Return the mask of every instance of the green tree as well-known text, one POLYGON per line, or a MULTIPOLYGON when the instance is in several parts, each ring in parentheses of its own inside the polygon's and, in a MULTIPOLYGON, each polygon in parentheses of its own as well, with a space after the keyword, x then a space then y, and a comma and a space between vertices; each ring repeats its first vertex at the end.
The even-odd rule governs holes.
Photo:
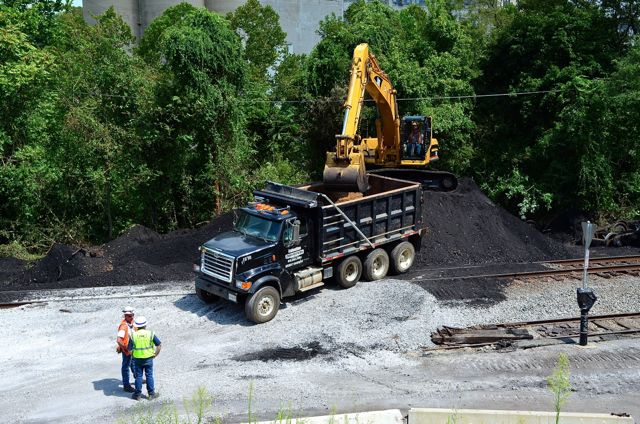
POLYGON ((0 0, 0 28, 10 24, 17 25, 20 31, 27 35, 29 42, 36 47, 42 47, 55 44, 61 34, 61 28, 58 18, 59 14, 70 11, 72 0, 0 0))
MULTIPOLYGON (((3 137, 3 154, 9 158, 0 169, 0 196, 5 197, 2 225, 7 238, 24 240, 43 247, 54 241, 79 242, 87 240, 102 240, 111 237, 132 222, 142 222, 144 206, 138 196, 150 173, 144 166, 144 141, 137 130, 141 111, 148 107, 150 77, 142 63, 126 53, 133 39, 128 27, 111 9, 98 18, 95 26, 88 26, 79 13, 67 13, 57 17, 56 25, 59 29, 55 45, 26 49, 34 57, 28 61, 33 65, 39 64, 37 57, 47 57, 50 62, 42 85, 37 83, 38 79, 30 77, 29 87, 38 91, 22 103, 35 105, 23 111, 13 123, 14 134, 3 137)), ((20 85, 13 81, 9 86, 20 91, 20 85)))
MULTIPOLYGON (((587 156, 583 156, 585 145, 583 136, 557 137, 553 135, 556 123, 566 109, 584 101, 590 90, 588 81, 606 76, 613 70, 614 59, 624 53, 627 44, 621 41, 616 21, 604 13, 601 8, 589 3, 577 3, 564 0, 528 0, 519 3, 518 7, 506 10, 512 17, 505 20, 506 26, 494 29, 488 48, 487 57, 481 67, 482 75, 477 81, 477 91, 487 93, 532 92, 543 91, 536 95, 488 98, 479 101, 475 119, 478 124, 477 154, 475 158, 475 175, 486 190, 493 190, 493 198, 512 209, 524 212, 520 206, 528 203, 528 215, 540 216, 544 206, 553 205, 561 208, 578 205, 584 207, 585 203, 576 203, 577 176, 586 171, 606 179, 602 162, 594 162, 590 171, 587 156), (522 186, 518 194, 510 186, 522 186), (504 187, 500 192, 494 187, 504 187)), ((610 192, 611 184, 605 184, 601 187, 604 192, 610 192)))
POLYGON ((177 217, 177 225, 188 226, 209 218, 212 212, 219 213, 245 197, 247 165, 251 152, 243 131, 245 122, 239 99, 246 80, 245 68, 240 41, 226 20, 215 14, 199 8, 166 30, 161 40, 160 52, 166 61, 162 68, 163 76, 157 92, 157 109, 153 124, 155 157, 163 158, 162 170, 163 178, 156 183, 160 185, 169 185, 170 197, 162 208, 173 208, 177 217))
POLYGON ((638 104, 640 93, 640 48, 635 44, 625 57, 615 62, 615 70, 606 78, 596 80, 576 79, 574 89, 577 94, 575 101, 568 102, 559 114, 554 127, 544 135, 543 142, 551 149, 572 154, 575 160, 565 166, 573 172, 564 177, 573 185, 573 191, 563 194, 567 200, 577 203, 586 211, 604 216, 636 218, 640 213, 640 158, 638 150, 640 135, 638 104))
POLYGON ((244 54, 248 71, 248 82, 244 87, 242 108, 246 118, 246 132, 256 153, 256 167, 258 171, 252 179, 252 184, 261 185, 266 179, 294 183, 303 182, 308 176, 309 140, 304 132, 304 125, 300 119, 303 109, 303 105, 290 103, 282 100, 296 100, 304 97, 304 80, 302 76, 304 57, 287 53, 286 34, 281 28, 278 15, 271 6, 262 6, 258 0, 249 0, 226 17, 242 41, 244 54))
POLYGON ((198 9, 189 3, 184 2, 168 8, 160 16, 153 20, 145 30, 143 36, 135 50, 135 52, 145 59, 149 64, 159 64, 160 60, 160 44, 166 29, 177 24, 183 20, 198 9))
MULTIPOLYGON (((20 239, 25 226, 37 219, 38 211, 34 205, 40 195, 34 175, 25 172, 25 166, 29 164, 31 156, 37 156, 37 150, 30 146, 33 140, 46 135, 43 126, 49 112, 50 88, 53 82, 55 59, 51 53, 38 48, 31 37, 21 29, 25 28, 17 18, 21 14, 15 13, 9 21, 6 14, 17 12, 9 9, 7 5, 0 5, 0 19, 5 24, 0 27, 0 243, 20 239)), ((37 168, 33 169, 39 174, 48 170, 37 168)))
POLYGON ((244 55, 249 64, 258 76, 263 76, 267 69, 275 65, 277 61, 281 60, 286 51, 286 34, 281 28, 278 15, 270 5, 262 6, 258 0, 248 0, 245 4, 227 15, 232 29, 237 32, 243 41, 244 49, 244 55))

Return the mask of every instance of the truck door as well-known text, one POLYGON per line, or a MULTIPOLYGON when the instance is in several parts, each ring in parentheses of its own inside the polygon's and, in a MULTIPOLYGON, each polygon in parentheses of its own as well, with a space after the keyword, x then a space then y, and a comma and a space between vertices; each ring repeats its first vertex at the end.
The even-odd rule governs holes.
POLYGON ((289 219, 286 223, 283 239, 285 250, 285 267, 289 270, 296 270, 311 264, 313 260, 311 253, 310 238, 308 228, 307 217, 289 219))

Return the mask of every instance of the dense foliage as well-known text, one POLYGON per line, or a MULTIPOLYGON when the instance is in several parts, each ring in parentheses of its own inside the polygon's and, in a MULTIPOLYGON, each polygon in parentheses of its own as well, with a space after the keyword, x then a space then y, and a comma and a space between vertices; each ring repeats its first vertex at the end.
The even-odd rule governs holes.
MULTIPOLYGON (((92 26, 85 23, 80 10, 61 0, 0 0, 0 245, 19 242, 36 252, 54 242, 100 242, 113 237, 135 222, 163 231, 194 226, 241 203, 265 179, 294 183, 320 178, 325 153, 339 130, 352 52, 355 45, 367 41, 397 88, 401 113, 432 115, 444 158, 437 166, 473 178, 495 199, 523 217, 545 220, 568 208, 598 217, 637 217, 640 213, 640 48, 636 40, 640 16, 640 3, 586 0, 522 0, 515 6, 499 7, 495 1, 462 2, 428 0, 426 7, 411 6, 395 11, 379 1, 351 3, 343 18, 328 15, 319 26, 320 41, 309 55, 289 54, 276 11, 253 0, 224 17, 184 3, 168 9, 148 27, 142 40, 135 40, 129 28, 111 8, 92 26), (511 95, 487 97, 481 95, 502 93, 511 95)), ((373 131, 376 109, 369 105, 363 112, 362 131, 373 131)))

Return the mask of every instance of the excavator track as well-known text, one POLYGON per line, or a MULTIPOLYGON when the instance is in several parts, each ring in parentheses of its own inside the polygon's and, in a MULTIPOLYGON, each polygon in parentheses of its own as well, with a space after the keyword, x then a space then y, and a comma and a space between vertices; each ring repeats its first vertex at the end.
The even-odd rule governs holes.
POLYGON ((370 173, 408 181, 419 182, 424 190, 446 192, 455 191, 458 185, 458 181, 456 176, 448 172, 432 170, 410 169, 384 168, 367 171, 370 173))

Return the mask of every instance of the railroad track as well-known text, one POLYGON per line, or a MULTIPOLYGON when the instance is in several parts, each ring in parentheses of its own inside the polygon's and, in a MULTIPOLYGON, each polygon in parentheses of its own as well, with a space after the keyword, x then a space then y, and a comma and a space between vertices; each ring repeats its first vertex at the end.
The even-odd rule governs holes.
POLYGON ((110 286, 102 287, 32 290, 0 291, 0 309, 8 309, 28 305, 44 305, 48 303, 76 301, 87 301, 105 299, 124 299, 154 297, 166 297, 175 296, 196 295, 192 288, 181 290, 177 289, 176 283, 171 282, 169 283, 156 283, 150 286, 110 286), (114 294, 114 290, 120 292, 119 294, 114 294))
MULTIPOLYGON (((471 269, 481 269, 483 266, 444 268, 441 271, 446 271, 449 275, 443 276, 422 278, 422 277, 413 278, 423 281, 437 281, 455 279, 477 279, 481 278, 504 279, 522 279, 544 277, 573 277, 578 278, 582 275, 584 259, 566 259, 564 260, 544 261, 529 263, 514 264, 514 267, 535 265, 544 267, 546 269, 500 272, 501 273, 489 272, 481 272, 472 274, 460 275, 454 275, 456 270, 462 270, 467 271, 471 269)), ((609 278, 617 274, 629 274, 640 276, 640 255, 632 256, 620 256, 596 258, 591 258, 589 264, 588 273, 597 275, 604 278, 609 278)))
MULTIPOLYGON (((431 340, 439 347, 429 350, 452 349, 470 347, 478 347, 510 343, 528 340, 556 339, 568 341, 579 337, 580 317, 559 319, 480 325, 464 328, 460 328, 444 326, 431 334, 431 340)), ((601 340, 607 337, 616 337, 640 334, 640 312, 631 313, 589 316, 589 339, 601 340)))

